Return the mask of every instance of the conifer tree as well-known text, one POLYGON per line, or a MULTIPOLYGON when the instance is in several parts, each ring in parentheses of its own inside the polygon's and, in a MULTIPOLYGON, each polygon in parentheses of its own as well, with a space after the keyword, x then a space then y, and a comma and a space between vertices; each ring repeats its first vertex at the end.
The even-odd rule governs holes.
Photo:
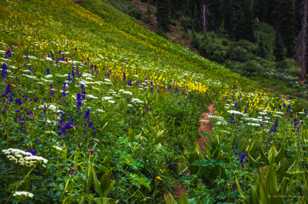
POLYGON ((169 0, 157 0, 156 3, 157 12, 156 14, 158 25, 158 27, 159 31, 164 32, 168 31, 170 13, 169 6, 169 0))

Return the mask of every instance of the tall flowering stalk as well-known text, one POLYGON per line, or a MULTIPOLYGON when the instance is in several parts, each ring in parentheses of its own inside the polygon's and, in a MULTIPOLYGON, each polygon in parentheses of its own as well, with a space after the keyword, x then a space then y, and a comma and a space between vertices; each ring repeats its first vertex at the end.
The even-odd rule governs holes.
POLYGON ((83 98, 82 94, 81 93, 77 93, 76 98, 76 106, 79 111, 81 107, 82 106, 83 98))
POLYGON ((2 80, 5 81, 7 77, 8 69, 7 64, 3 63, 2 66, 1 77, 2 75, 2 80))
POLYGON ((11 48, 8 48, 5 53, 5 54, 4 58, 8 58, 7 59, 12 57, 12 53, 13 55, 12 50, 11 48))

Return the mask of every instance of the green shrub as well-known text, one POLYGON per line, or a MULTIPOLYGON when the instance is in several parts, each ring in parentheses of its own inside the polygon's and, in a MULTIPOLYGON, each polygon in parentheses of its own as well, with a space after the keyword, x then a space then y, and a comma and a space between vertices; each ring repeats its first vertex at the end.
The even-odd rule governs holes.
POLYGON ((194 34, 193 43, 192 43, 194 47, 198 49, 202 55, 209 59, 213 60, 217 62, 224 63, 227 58, 228 51, 230 43, 227 39, 223 38, 212 32, 207 33, 203 34, 198 33, 194 34))
POLYGON ((271 59, 273 60, 274 57, 273 56, 275 44, 275 32, 273 28, 269 24, 263 23, 259 23, 261 24, 257 24, 255 30, 255 36, 257 47, 257 55, 262 58, 271 59))
POLYGON ((243 66, 247 75, 249 76, 253 76, 258 74, 256 73, 261 73, 263 72, 263 68, 259 61, 252 59, 254 60, 250 60, 245 63, 244 64, 243 66))

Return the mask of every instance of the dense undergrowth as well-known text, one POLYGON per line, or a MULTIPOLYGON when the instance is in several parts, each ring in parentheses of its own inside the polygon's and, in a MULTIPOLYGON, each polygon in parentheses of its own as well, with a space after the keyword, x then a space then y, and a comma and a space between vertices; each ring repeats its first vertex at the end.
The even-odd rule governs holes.
POLYGON ((24 2, 5 1, 0 3, 1 43, 1 79, 0 88, 1 98, 0 129, 1 133, 0 196, 1 203, 158 203, 305 203, 308 189, 307 174, 307 112, 297 100, 282 96, 274 96, 262 90, 255 83, 216 64, 201 58, 185 49, 149 32, 104 1, 88 1, 84 8, 69 1, 46 1, 33 0, 24 2), (211 116, 212 130, 202 136, 198 134, 199 115, 212 103, 216 104, 216 110, 211 116))

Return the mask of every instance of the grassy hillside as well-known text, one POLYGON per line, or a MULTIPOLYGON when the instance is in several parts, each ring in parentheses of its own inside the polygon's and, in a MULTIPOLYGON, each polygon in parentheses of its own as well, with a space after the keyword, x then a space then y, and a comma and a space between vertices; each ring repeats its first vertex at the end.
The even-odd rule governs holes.
POLYGON ((202 58, 186 49, 150 32, 103 0, 86 1, 81 6, 68 0, 56 0, 50 1, 31 0, 27 1, 0 1, 0 57, 1 71, 0 94, 0 147, 1 151, 0 176, 0 203, 178 203, 237 203, 241 202, 250 203, 305 203, 308 189, 307 177, 307 110, 302 109, 298 101, 284 96, 277 97, 261 89, 256 83, 202 58), (201 127, 206 120, 207 127, 201 127))

